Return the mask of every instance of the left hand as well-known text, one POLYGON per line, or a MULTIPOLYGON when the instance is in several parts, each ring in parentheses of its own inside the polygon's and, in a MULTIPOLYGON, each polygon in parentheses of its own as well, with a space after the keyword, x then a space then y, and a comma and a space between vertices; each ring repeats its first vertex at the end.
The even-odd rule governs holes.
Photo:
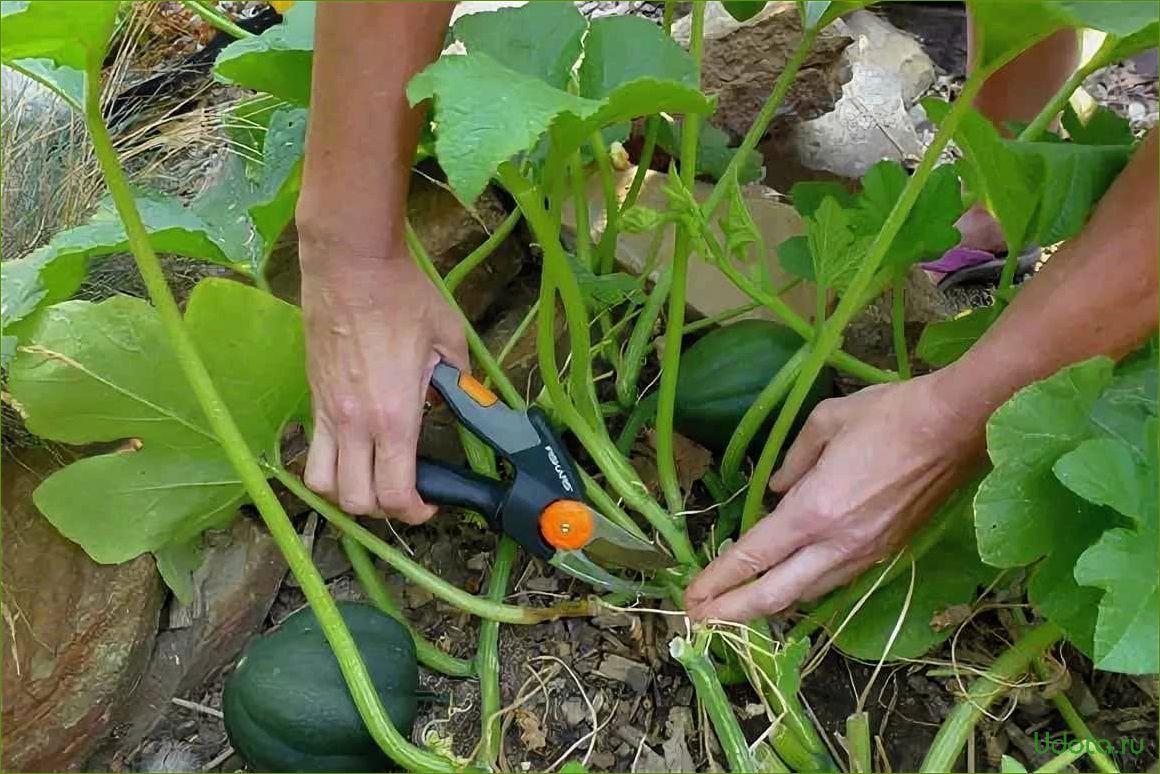
POLYGON ((741 621, 778 612, 800 599, 814 599, 849 581, 900 546, 970 474, 985 450, 983 421, 965 419, 939 392, 939 379, 948 377, 950 372, 939 372, 902 383, 870 387, 848 397, 824 401, 815 408, 769 485, 784 496, 778 506, 700 573, 686 590, 685 605, 691 618, 741 621))

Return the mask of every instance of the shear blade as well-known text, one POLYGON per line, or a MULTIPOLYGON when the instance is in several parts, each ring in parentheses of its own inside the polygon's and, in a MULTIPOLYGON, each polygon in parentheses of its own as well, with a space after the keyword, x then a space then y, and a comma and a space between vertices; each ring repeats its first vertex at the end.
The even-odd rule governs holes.
POLYGON ((668 554, 652 543, 636 536, 593 510, 594 526, 593 533, 589 541, 583 548, 584 552, 601 564, 610 565, 637 570, 657 570, 675 566, 676 562, 668 554))

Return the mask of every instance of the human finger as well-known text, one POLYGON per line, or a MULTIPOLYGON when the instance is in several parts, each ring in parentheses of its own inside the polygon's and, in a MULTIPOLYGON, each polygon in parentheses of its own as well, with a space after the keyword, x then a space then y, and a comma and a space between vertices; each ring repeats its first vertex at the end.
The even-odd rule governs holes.
POLYGON ((757 581, 736 588, 709 601, 701 610, 701 619, 718 619, 743 622, 759 616, 777 613, 803 597, 803 592, 842 561, 843 556, 838 547, 823 543, 806 546, 769 570, 757 581))
POLYGON ((338 500, 341 507, 348 513, 359 515, 370 515, 378 509, 372 482, 373 445, 365 426, 347 428, 345 432, 341 432, 338 441, 337 477, 338 481, 338 500))
POLYGON ((316 418, 314 432, 309 445, 303 479, 306 486, 329 500, 333 500, 337 494, 336 466, 337 462, 337 445, 328 423, 316 418))
POLYGON ((839 426, 839 399, 830 399, 821 402, 812 411, 802 429, 788 451, 782 464, 770 479, 769 486, 774 492, 785 493, 813 467, 821 455, 826 445, 836 432, 839 426))

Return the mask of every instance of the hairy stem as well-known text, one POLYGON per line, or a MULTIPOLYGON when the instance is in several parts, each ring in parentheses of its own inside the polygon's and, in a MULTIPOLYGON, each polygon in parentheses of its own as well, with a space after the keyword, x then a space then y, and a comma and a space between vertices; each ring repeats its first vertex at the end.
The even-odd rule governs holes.
POLYGON ((508 215, 502 223, 488 236, 486 240, 448 271, 444 283, 449 291, 453 293, 468 275, 476 268, 486 261, 507 238, 518 224, 522 216, 518 209, 508 215))
POLYGON ((393 725, 384 709, 358 649, 321 577, 215 386, 187 330, 149 238, 101 114, 98 68, 86 73, 89 82, 85 92, 84 114, 96 155, 144 283, 183 372, 224 453, 241 480, 306 597, 334 653, 363 722, 381 749, 397 763, 409 769, 453 772, 453 762, 411 744, 393 725))
POLYGON ((616 192, 615 172, 612 167, 608 149, 600 133, 593 131, 590 142, 601 183, 605 212, 605 224, 597 250, 597 272, 601 274, 610 273, 614 267, 616 237, 619 230, 618 226, 620 207, 616 192))
POLYGON ((752 311, 760 305, 755 302, 750 302, 723 311, 711 316, 685 324, 682 330, 683 337, 710 327, 723 324, 752 311))
POLYGON ((590 218, 590 214, 585 186, 585 179, 579 151, 575 151, 572 155, 568 168, 576 227, 576 257, 582 265, 594 272, 599 272, 599 258, 593 260, 590 218))
POLYGON ((359 583, 373 605, 405 626, 414 640, 419 662, 430 669, 454 677, 467 677, 476 674, 473 661, 455 657, 440 649, 410 625, 398 606, 390 596, 368 552, 360 543, 344 535, 340 541, 359 583))
POLYGON ((699 632, 692 643, 678 636, 670 645, 670 653, 684 668, 690 677, 699 700, 707 712, 721 747, 725 754, 731 772, 755 772, 759 771, 739 722, 734 714, 732 706, 718 678, 713 664, 704 651, 707 644, 708 632, 699 632))
POLYGON ((892 323, 892 336, 895 352, 898 372, 901 379, 909 379, 911 375, 908 346, 905 331, 905 279, 897 279, 893 284, 891 295, 892 323))
POLYGON ((848 286, 837 307, 810 348, 801 371, 780 412, 751 479, 743 513, 742 531, 752 527, 760 516, 765 487, 788 433, 800 410, 814 381, 830 356, 840 345, 843 331, 863 304, 864 295, 874 280, 875 274, 891 244, 901 229, 944 148, 963 118, 971 108, 971 103, 989 72, 978 70, 968 78, 958 99, 953 103, 942 124, 885 222, 868 249, 866 256, 848 286))
POLYGON ((298 477, 279 466, 268 466, 270 472, 294 494, 318 512, 345 535, 360 543, 410 581, 430 592, 435 596, 459 609, 482 618, 512 624, 532 624, 564 617, 578 617, 590 615, 591 610, 587 600, 569 602, 546 608, 530 608, 493 602, 489 599, 473 595, 451 584, 419 565, 360 525, 352 518, 305 486, 298 477))
POLYGON ((661 119, 659 116, 653 115, 646 119, 644 139, 641 152, 635 172, 621 208, 622 212, 635 205, 650 167, 657 143, 661 119))
POLYGON ((999 657, 984 674, 971 683, 965 698, 961 700, 940 728, 921 766, 922 772, 945 772, 951 770, 982 714, 996 699, 1008 691, 1012 682, 1024 671, 1035 658, 1063 636, 1063 631, 1054 623, 1046 622, 1028 632, 999 657))
POLYGON ((637 388, 639 377, 652 336, 655 325, 666 302, 672 282, 672 266, 667 264, 662 269, 631 332, 622 362, 617 374, 616 384, 617 398, 622 407, 631 407, 638 402, 637 388))
MULTIPOLYGON (((669 291, 668 317, 665 333, 665 349, 662 361, 655 434, 657 472, 669 511, 678 512, 683 509, 683 496, 678 479, 673 440, 673 427, 677 381, 679 372, 686 299, 686 289, 689 257, 693 239, 686 224, 678 223, 672 262, 672 284, 669 291)), ((700 132, 700 116, 687 114, 682 128, 679 171, 682 182, 690 191, 695 185, 697 151, 700 132)), ((704 0, 696 0, 693 5, 690 50, 699 82, 703 48, 705 5, 704 0)))
POLYGON ((807 57, 819 30, 815 28, 806 30, 801 41, 779 76, 769 96, 740 144, 734 152, 725 170, 720 177, 713 190, 701 208, 707 220, 711 220, 717 208, 728 192, 727 182, 740 172, 741 165, 755 149, 769 127, 803 63, 807 57))
MULTIPOLYGON (((495 768, 500 746, 501 736, 500 710, 502 705, 502 698, 500 686, 499 643, 499 621, 485 620, 480 623, 479 640, 476 659, 480 684, 480 714, 482 727, 478 762, 491 769, 495 768)), ((518 546, 511 538, 504 536, 499 542, 493 565, 486 597, 494 603, 501 603, 506 594, 518 546)))

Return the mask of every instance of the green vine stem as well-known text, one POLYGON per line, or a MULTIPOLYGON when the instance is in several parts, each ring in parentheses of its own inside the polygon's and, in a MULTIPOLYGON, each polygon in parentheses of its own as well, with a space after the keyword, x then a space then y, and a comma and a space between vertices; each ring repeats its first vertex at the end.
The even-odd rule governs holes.
MULTIPOLYGON (((669 297, 655 431, 656 462, 659 481, 669 510, 675 513, 682 510, 684 501, 678 478, 673 438, 676 390, 680 364, 683 326, 686 307, 687 273, 692 241, 689 225, 678 223, 672 261, 672 282, 669 292, 669 297)), ((700 133, 700 116, 693 114, 684 115, 681 139, 679 173, 684 186, 691 190, 695 184, 697 151, 700 133)), ((692 25, 689 51, 693 59, 697 83, 700 79, 703 50, 705 0, 695 0, 692 13, 692 25)))
POLYGON ((601 183, 605 212, 605 223, 597 250, 598 260, 598 274, 609 274, 614 268, 616 238, 619 232, 620 203, 617 197, 615 175, 608 148, 600 132, 593 132, 590 142, 601 183))
POLYGON ((443 283, 452 294, 470 273, 488 259, 513 231, 521 218, 521 212, 517 209, 508 215, 500 225, 488 236, 486 240, 448 271, 443 283))
POLYGON ((552 607, 534 608, 498 603, 469 593, 449 583, 407 557, 400 551, 387 544, 338 508, 308 488, 298 477, 279 466, 267 465, 270 472, 296 496, 319 513, 343 533, 359 543, 388 564, 408 580, 425 589, 440 599, 463 611, 482 618, 512 624, 528 625, 564 617, 582 617, 591 614, 591 607, 587 600, 568 601, 552 607))
POLYGON ((864 712, 857 712, 847 717, 845 742, 849 758, 849 773, 854 774, 872 774, 871 739, 868 714, 864 712))
MULTIPOLYGON (((495 769, 501 741, 501 724, 500 711, 502 704, 500 681, 499 646, 500 622, 491 620, 481 620, 476 659, 480 684, 480 701, 481 735, 478 762, 491 770, 495 769)), ((504 536, 499 542, 493 564, 486 597, 494 603, 501 603, 506 594, 512 569, 517 553, 517 545, 511 538, 504 536)))
POLYGON ((653 115, 646 118, 644 140, 634 175, 621 208, 622 213, 635 204, 638 198, 646 176, 650 168, 655 151, 661 120, 659 116, 653 115))
POLYGON ((1051 774, 1055 772, 1061 772, 1069 765, 1084 755, 1086 751, 1082 748, 1073 750, 1069 748, 1050 760, 1042 766, 1035 770, 1037 774, 1051 774))
POLYGON ((471 353, 485 373, 509 405, 516 408, 522 408, 525 404, 521 395, 515 388, 505 374, 457 303, 418 237, 410 222, 406 219, 404 236, 406 244, 420 267, 445 300, 459 315, 463 321, 465 334, 471 353))
POLYGON ((721 747, 726 757, 731 772, 756 772, 760 770, 749 749, 748 743, 722 685, 717 677, 715 668, 705 652, 709 632, 703 631, 696 634, 692 643, 681 637, 674 638, 670 644, 670 655, 684 667, 692 682, 698 698, 708 714, 721 747))
POLYGON ((580 152, 576 151, 572 155, 570 162, 567 166, 571 189, 575 221, 576 245, 576 257, 582 265, 595 272, 600 270, 598 264, 600 259, 593 260, 591 235, 590 210, 585 185, 585 177, 580 152))
POLYGON ((793 54, 779 75, 769 96, 740 144, 734 152, 726 168, 701 208, 706 220, 711 220, 716 210, 728 192, 726 182, 739 172, 742 164, 756 148, 776 114, 812 47, 819 30, 815 28, 806 30, 793 54))
POLYGON ((616 385, 617 399, 621 406, 627 408, 633 406, 638 401, 637 388, 641 369, 644 364, 646 352, 649 348, 654 328, 667 300, 672 281, 672 264, 666 264, 661 270, 656 282, 643 307, 630 334, 620 368, 617 373, 616 385))
POLYGON ((874 239, 834 312, 811 347, 796 381, 781 409, 750 481, 743 512, 742 531, 751 528, 760 516, 765 488, 789 431, 799 412, 810 388, 830 355, 840 346, 842 333, 862 305, 862 301, 887 251, 902 227, 945 146, 968 111, 989 70, 977 70, 966 81, 959 97, 952 105, 939 129, 881 229, 874 239))
POLYGON ((808 351, 808 345, 803 345, 784 365, 765 387, 761 391, 756 399, 746 411, 730 438, 721 462, 721 475, 726 487, 732 491, 743 485, 740 469, 749 446, 772 411, 785 397, 798 373, 808 351))
POLYGON ((1035 658, 1063 636, 1063 632, 1055 623, 1045 622, 1024 635, 998 657, 987 671, 971 683, 965 698, 960 701, 940 728, 921 766, 921 772, 946 772, 951 770, 982 714, 996 699, 1010 689, 1011 683, 1024 672, 1035 658))
POLYGON ((1088 62, 1078 67, 1017 137, 1018 142, 1037 141, 1047 129, 1049 125, 1063 110, 1072 95, 1090 75, 1111 63, 1112 53, 1122 39, 1109 33, 1101 46, 1088 62))
POLYGON ((891 293, 892 331, 893 346, 895 350, 898 374, 904 380, 911 378, 911 371, 909 359, 909 350, 905 330, 905 279, 896 279, 893 284, 891 293))
POLYGON ((86 73, 89 85, 85 90, 84 117, 93 142, 94 151, 127 236, 128 243, 150 297, 183 372, 222 449, 241 480, 311 606, 332 649, 363 722, 379 747, 396 762, 407 769, 450 772, 456 769, 450 760, 413 745, 397 731, 386 714, 358 649, 320 575, 240 431, 221 398, 185 326, 134 201, 132 190, 120 165, 101 113, 100 96, 100 70, 95 68, 86 73))
POLYGON ((212 26, 229 34, 238 39, 253 38, 255 34, 241 27, 226 16, 210 6, 198 0, 183 0, 184 5, 212 26))
POLYGON ((710 327, 726 323, 752 311, 760 305, 755 302, 750 302, 723 311, 711 316, 685 324, 682 330, 683 337, 710 327))
POLYGON ((430 669, 452 677, 469 677, 476 673, 475 664, 470 660, 454 657, 437 647, 409 624, 402 612, 390 596, 368 552, 360 543, 344 535, 340 541, 359 583, 373 605, 407 627, 415 643, 418 661, 430 669))

